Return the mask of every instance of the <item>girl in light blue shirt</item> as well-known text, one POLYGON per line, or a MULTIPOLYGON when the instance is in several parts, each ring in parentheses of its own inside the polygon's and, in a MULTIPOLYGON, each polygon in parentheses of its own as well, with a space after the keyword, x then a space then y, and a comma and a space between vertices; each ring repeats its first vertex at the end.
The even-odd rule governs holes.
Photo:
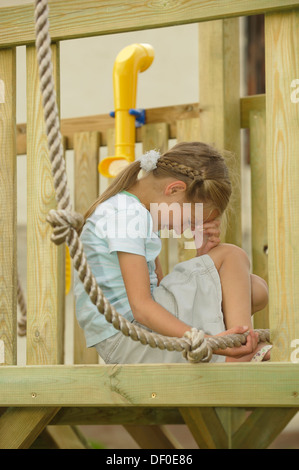
MULTIPOLYGON (((118 312, 128 320, 165 336, 180 337, 193 327, 203 330, 207 335, 221 335, 249 331, 246 345, 215 352, 212 361, 249 361, 258 354, 259 360, 268 360, 270 352, 262 344, 258 344, 256 335, 252 329, 251 315, 265 306, 268 301, 268 288, 264 280, 250 272, 250 265, 247 254, 240 248, 230 244, 220 243, 220 220, 225 214, 231 195, 231 184, 224 158, 216 149, 202 142, 183 142, 161 155, 153 150, 131 164, 117 176, 105 192, 98 198, 87 212, 81 238, 90 267, 105 296, 118 312), (174 231, 179 237, 189 226, 194 237, 197 256, 176 266, 173 272, 163 277, 158 257, 161 249, 161 242, 158 232, 165 227, 174 231), (146 173, 140 178, 140 170, 146 173)), ((186 362, 180 352, 154 349, 126 337, 107 322, 90 300, 77 276, 75 280, 76 312, 78 321, 84 331, 88 348, 94 346, 106 363, 169 362, 186 362)))

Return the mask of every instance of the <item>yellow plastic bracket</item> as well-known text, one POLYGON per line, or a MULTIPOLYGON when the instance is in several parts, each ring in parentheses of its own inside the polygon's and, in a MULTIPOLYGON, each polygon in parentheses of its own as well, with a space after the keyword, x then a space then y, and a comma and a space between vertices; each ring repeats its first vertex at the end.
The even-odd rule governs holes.
POLYGON ((100 173, 107 178, 115 177, 118 172, 130 163, 135 160, 135 116, 129 114, 129 110, 136 108, 137 81, 138 73, 147 70, 153 61, 154 57, 154 49, 148 44, 133 44, 126 47, 120 51, 116 58, 113 69, 113 80, 115 113, 115 156, 111 156, 106 158, 101 161, 98 168, 100 173))

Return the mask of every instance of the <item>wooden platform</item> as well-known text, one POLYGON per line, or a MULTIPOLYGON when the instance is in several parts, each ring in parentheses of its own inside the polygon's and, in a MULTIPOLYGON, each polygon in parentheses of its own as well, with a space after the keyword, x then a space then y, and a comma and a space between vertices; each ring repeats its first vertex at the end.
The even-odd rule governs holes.
POLYGON ((190 406, 253 407, 275 406, 284 407, 299 407, 299 364, 287 363, 271 363, 188 364, 157 364, 111 365, 82 365, 32 366, 20 367, 8 366, 0 368, 0 393, 2 406, 80 406, 113 407, 123 406, 172 407, 190 406))
MULTIPOLYGON (((0 421, 0 448, 28 447, 46 425, 121 424, 130 430, 130 426, 137 426, 140 439, 143 430, 151 442, 149 426, 158 426, 168 424, 187 424, 200 448, 266 448, 295 415, 299 407, 299 364, 267 363, 254 363, 238 364, 222 364, 122 365, 98 365, 5 367, 0 369, 0 392, 3 414, 0 421)), ((161 428, 155 428, 156 442, 161 442, 161 428)))

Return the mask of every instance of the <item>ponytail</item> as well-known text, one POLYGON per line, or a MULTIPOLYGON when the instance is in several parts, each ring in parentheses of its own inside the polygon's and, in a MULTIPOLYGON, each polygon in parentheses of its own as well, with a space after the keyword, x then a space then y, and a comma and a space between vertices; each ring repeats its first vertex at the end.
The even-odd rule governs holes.
POLYGON ((140 162, 141 161, 137 160, 133 162, 116 176, 110 186, 104 191, 102 195, 97 198, 89 208, 84 215, 85 222, 90 215, 94 212, 97 206, 111 197, 119 193, 120 191, 129 189, 136 181, 140 170, 140 162))

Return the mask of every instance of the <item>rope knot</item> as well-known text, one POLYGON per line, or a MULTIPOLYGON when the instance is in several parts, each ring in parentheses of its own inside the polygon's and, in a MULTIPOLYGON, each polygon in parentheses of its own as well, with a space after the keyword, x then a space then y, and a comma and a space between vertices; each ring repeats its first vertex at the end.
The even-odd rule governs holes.
POLYGON ((192 328, 191 331, 187 331, 184 336, 190 344, 190 349, 183 351, 183 355, 188 361, 193 363, 202 362, 209 362, 212 356, 212 349, 205 337, 203 330, 197 330, 196 328, 192 328))
POLYGON ((67 211, 62 209, 58 210, 53 210, 53 209, 49 211, 46 221, 47 220, 53 228, 53 233, 51 239, 56 245, 60 245, 66 241, 72 229, 79 231, 84 223, 84 217, 80 213, 67 211))

